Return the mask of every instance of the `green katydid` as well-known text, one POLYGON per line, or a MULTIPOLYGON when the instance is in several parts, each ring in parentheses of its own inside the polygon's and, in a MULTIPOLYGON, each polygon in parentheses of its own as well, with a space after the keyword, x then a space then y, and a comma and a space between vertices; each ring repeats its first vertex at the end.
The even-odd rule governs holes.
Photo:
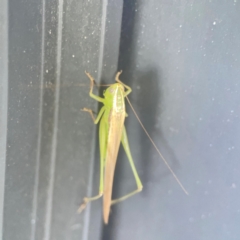
POLYGON ((102 98, 92 93, 94 84, 94 78, 87 72, 85 72, 91 82, 89 96, 105 105, 100 110, 96 118, 94 117, 91 109, 84 108, 83 111, 89 112, 95 124, 96 124, 100 121, 99 135, 100 151, 100 177, 99 194, 90 198, 84 198, 83 203, 77 212, 81 212, 86 206, 88 202, 98 199, 103 196, 103 215, 104 223, 108 224, 110 209, 111 205, 115 204, 128 198, 141 191, 142 191, 143 186, 139 177, 133 161, 124 124, 125 117, 127 116, 125 108, 125 98, 127 99, 132 109, 143 129, 154 146, 158 153, 165 163, 185 193, 188 194, 187 192, 169 165, 160 152, 144 127, 133 108, 127 96, 132 90, 131 88, 120 81, 119 76, 122 71, 121 71, 116 74, 115 79, 117 83, 110 85, 103 94, 105 98, 102 98), (137 188, 136 190, 116 200, 112 200, 112 191, 114 174, 118 152, 120 145, 121 142, 128 158, 136 182, 137 188))

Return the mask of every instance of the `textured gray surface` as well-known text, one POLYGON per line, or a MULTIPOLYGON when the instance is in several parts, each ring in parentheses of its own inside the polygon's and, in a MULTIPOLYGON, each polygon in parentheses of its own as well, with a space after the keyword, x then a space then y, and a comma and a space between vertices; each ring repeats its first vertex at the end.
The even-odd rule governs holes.
POLYGON ((111 78, 116 73, 120 38, 122 10, 122 1, 104 1, 100 2, 92 1, 35 1, 31 0, 19 1, 9 1, 9 89, 7 153, 3 233, 3 239, 17 239, 21 240, 32 239, 88 239, 89 231, 89 219, 95 219, 95 239, 99 238, 102 224, 101 207, 98 215, 94 213, 94 218, 90 218, 90 207, 83 215, 76 214, 83 197, 92 193, 91 179, 93 175, 95 136, 95 127, 87 114, 79 110, 84 107, 97 107, 97 103, 89 99, 89 81, 83 72, 87 69, 99 81, 102 74, 111 78), (112 21, 108 21, 109 16, 112 21))
MULTIPOLYGON (((240 67, 239 59, 240 49, 239 41, 240 35, 238 24, 240 20, 239 12, 240 8, 239 2, 233 1, 135 1, 137 4, 128 4, 124 6, 122 39, 120 53, 120 68, 125 70, 122 79, 134 89, 130 97, 143 122, 164 155, 184 185, 188 189, 190 196, 185 196, 145 136, 130 110, 127 125, 130 144, 133 151, 133 155, 144 186, 142 193, 122 203, 113 207, 110 224, 105 231, 104 239, 157 239, 179 240, 192 239, 205 240, 218 239, 222 240, 231 239, 239 239, 240 233, 239 224, 240 220, 239 189, 240 182, 239 178, 240 166, 239 158, 240 152, 240 129, 239 125, 240 109, 240 87, 239 83, 240 67)), ((118 196, 134 188, 134 182, 128 167, 128 163, 125 159, 118 162, 115 192, 118 196)))
POLYGON ((4 192, 5 176, 6 152, 7 130, 7 121, 8 99, 8 19, 7 2, 8 1, 4 0, 0 2, 0 67, 0 123, 0 239, 2 239, 3 225, 3 212, 4 192))
MULTIPOLYGON (((4 206, 3 239, 44 239, 49 240, 74 239, 109 239, 193 240, 234 240, 240 236, 239 176, 240 168, 239 86, 240 65, 238 57, 240 53, 239 37, 240 7, 238 1, 130 1, 126 1, 122 10, 122 1, 58 1, 10 0, 9 4, 8 47, 9 96, 8 101, 8 130, 4 206), (113 207, 108 226, 102 226, 102 201, 93 202, 81 216, 75 212, 84 196, 94 194, 98 191, 99 177, 98 145, 96 128, 87 114, 78 110, 84 107, 97 109, 97 103, 88 97, 89 81, 84 74, 84 70, 90 71, 97 81, 112 83, 119 57, 118 70, 123 69, 122 80, 132 87, 131 101, 150 134, 190 194, 186 197, 149 142, 130 109, 126 122, 130 145, 135 163, 144 186, 143 192, 113 207), (47 83, 54 87, 43 88, 47 83), (87 83, 87 87, 78 85, 87 83), (121 23, 122 33, 120 38, 121 23)), ((113 197, 121 196, 135 188, 135 183, 125 154, 121 151, 118 159, 113 197)), ((0 53, 5 66, 3 73, 6 80, 6 49, 0 53)), ((0 38, 7 45, 6 38, 0 38)))

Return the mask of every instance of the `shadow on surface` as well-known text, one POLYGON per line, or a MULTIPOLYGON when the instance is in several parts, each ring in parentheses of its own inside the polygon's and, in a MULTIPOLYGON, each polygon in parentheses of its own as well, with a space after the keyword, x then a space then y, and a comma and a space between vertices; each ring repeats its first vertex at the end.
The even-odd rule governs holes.
MULTIPOLYGON (((159 117, 163 109, 161 102, 162 91, 161 86, 162 79, 161 74, 161 70, 151 66, 139 71, 135 71, 135 59, 134 59, 136 44, 134 40, 134 24, 139 17, 136 11, 136 1, 129 2, 125 0, 123 9, 122 30, 120 44, 119 63, 118 70, 124 70, 120 78, 125 83, 131 87, 135 93, 131 93, 129 97, 138 115, 151 137, 156 136, 158 141, 162 145, 160 150, 164 148, 164 153, 166 153, 166 157, 169 161, 170 166, 174 169, 178 166, 176 157, 164 137, 161 130, 158 126, 160 119, 159 117), (138 91, 135 90, 137 85, 138 91), (131 100, 133 96, 134 100, 131 100)), ((141 194, 148 196, 148 191, 147 184, 151 182, 157 182, 157 184, 161 184, 161 179, 171 174, 158 155, 152 144, 141 127, 135 118, 136 124, 137 139, 135 136, 135 141, 129 143, 131 149, 140 149, 140 159, 137 159, 133 156, 139 174, 143 184, 143 192, 141 194), (153 175, 154 169, 157 174, 153 175), (152 156, 156 153, 156 158, 152 156)), ((102 235, 102 239, 106 240, 115 239, 118 228, 119 214, 121 210, 120 208, 113 206, 108 225, 104 225, 102 235)), ((120 192, 124 170, 125 172, 124 166, 119 159, 122 159, 126 155, 121 146, 115 172, 113 195, 120 197, 122 193, 120 192)), ((126 103, 127 109, 127 113, 134 118, 128 103, 126 103)), ((127 133, 131 134, 131 130, 127 129, 127 133)), ((126 167, 131 168, 127 162, 126 167)))

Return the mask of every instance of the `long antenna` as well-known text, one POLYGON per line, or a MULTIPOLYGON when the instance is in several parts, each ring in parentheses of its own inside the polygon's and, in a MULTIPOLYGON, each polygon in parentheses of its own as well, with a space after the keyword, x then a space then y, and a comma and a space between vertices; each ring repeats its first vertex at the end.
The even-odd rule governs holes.
POLYGON ((157 147, 153 140, 150 136, 143 124, 138 116, 131 103, 128 97, 126 95, 126 98, 133 112, 140 124, 142 128, 151 142, 158 153, 160 157, 161 157, 165 164, 168 168, 172 174, 179 185, 185 193, 186 195, 190 195, 189 194, 180 181, 166 160, 163 156, 160 151, 157 147))

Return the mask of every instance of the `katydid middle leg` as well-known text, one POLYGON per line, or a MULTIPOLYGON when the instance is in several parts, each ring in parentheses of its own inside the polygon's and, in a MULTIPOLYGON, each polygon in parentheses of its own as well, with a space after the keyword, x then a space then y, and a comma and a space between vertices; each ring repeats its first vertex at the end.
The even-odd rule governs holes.
POLYGON ((95 125, 96 124, 97 124, 101 118, 105 110, 105 109, 104 105, 100 110, 98 114, 97 118, 94 117, 93 112, 91 109, 85 108, 81 109, 81 111, 89 112, 89 114, 90 114, 92 119, 95 125))
POLYGON ((130 149, 128 142, 127 134, 126 132, 125 125, 123 129, 122 137, 121 141, 124 149, 127 155, 131 168, 132 169, 135 180, 136 181, 137 189, 124 196, 114 200, 112 200, 112 205, 122 201, 132 196, 141 191, 143 187, 140 179, 133 161, 130 149))

